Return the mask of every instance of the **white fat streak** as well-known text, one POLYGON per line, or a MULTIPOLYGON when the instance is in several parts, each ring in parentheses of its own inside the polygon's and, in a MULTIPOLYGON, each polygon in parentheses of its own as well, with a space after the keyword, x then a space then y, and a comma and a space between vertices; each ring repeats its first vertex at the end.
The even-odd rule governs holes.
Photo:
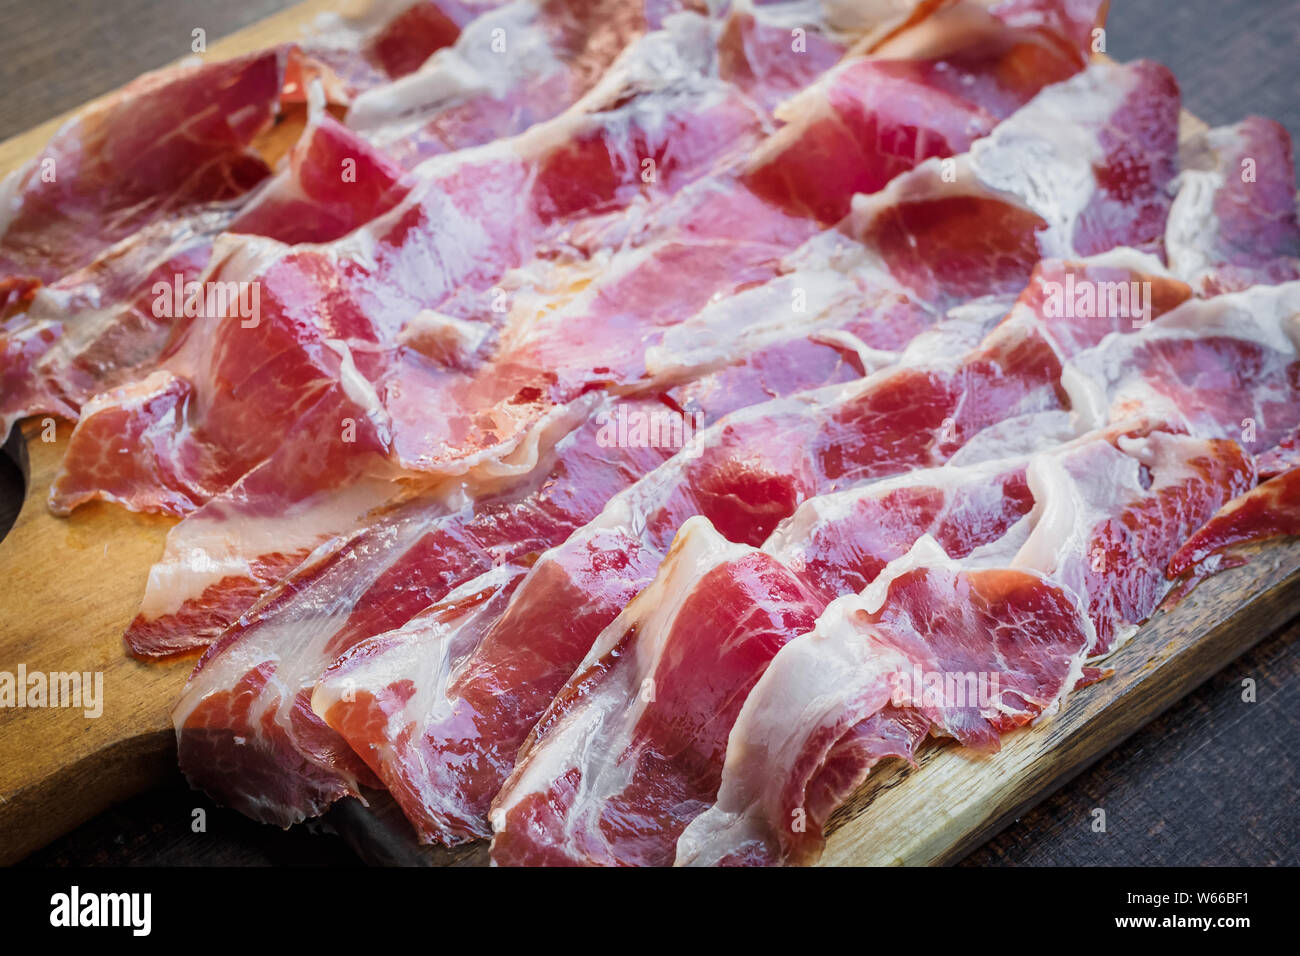
POLYGON ((348 398, 361 408, 376 427, 382 441, 389 442, 392 431, 390 418, 372 383, 357 369, 351 347, 344 340, 332 338, 323 338, 323 343, 340 357, 339 382, 348 398))
POLYGON ((1179 159, 1181 171, 1171 185, 1176 191, 1168 215, 1165 238, 1166 253, 1172 270, 1185 281, 1193 282, 1202 274, 1212 269, 1219 225, 1214 205, 1217 194, 1225 186, 1226 163, 1240 144, 1240 131, 1235 127, 1220 127, 1202 132, 1181 146, 1179 159))
POLYGON ((586 829, 597 831, 601 808, 630 782, 636 761, 620 761, 640 717, 649 706, 640 693, 643 678, 655 672, 678 615, 700 578, 719 565, 739 559, 754 549, 732 543, 716 532, 706 518, 696 516, 684 523, 654 579, 601 634, 574 674, 581 674, 612 650, 632 626, 637 628, 635 655, 607 675, 597 693, 586 696, 524 754, 493 805, 492 816, 494 832, 511 807, 531 793, 543 792, 574 765, 583 769, 579 789, 565 819, 569 833, 586 829))
POLYGON ((959 466, 1044 451, 1080 434, 1071 413, 1059 410, 1048 410, 1012 416, 989 426, 974 435, 949 459, 949 463, 959 466))
POLYGON ((1015 302, 1015 296, 989 295, 952 307, 939 322, 918 334, 905 348, 899 358, 900 364, 911 366, 941 365, 951 362, 952 357, 965 354, 978 346, 989 332, 1008 314, 1015 302))
MULTIPOLYGON (((1050 574, 1059 566, 1063 554, 1087 553, 1090 532, 1107 514, 1086 499, 1058 456, 1042 455, 1034 458, 1027 469, 1027 482, 1035 503, 1030 515, 1033 530, 1013 561, 1013 566, 1050 574)), ((1117 456, 1131 466, 1133 481, 1136 486, 1136 463, 1116 451, 1117 456)))
POLYGON ((399 332, 396 340, 399 345, 406 346, 432 359, 439 361, 458 361, 470 356, 482 345, 488 334, 488 328, 481 323, 471 322, 429 309, 423 309, 416 313, 399 332))
POLYGON ((571 402, 555 406, 519 437, 472 455, 460 458, 452 465, 451 472, 463 476, 470 485, 487 487, 503 479, 522 476, 532 473, 543 455, 558 441, 588 419, 603 397, 599 393, 591 392, 571 402))
POLYGON ((463 660, 466 648, 458 647, 457 639, 485 613, 497 611, 491 600, 466 605, 459 614, 448 613, 482 591, 498 592, 523 572, 518 566, 506 564, 489 570, 455 588, 436 604, 396 629, 377 635, 370 640, 386 642, 385 652, 352 659, 335 674, 320 680, 315 686, 311 701, 313 710, 323 718, 333 704, 345 699, 345 695, 358 689, 380 690, 399 681, 412 680, 417 690, 401 709, 390 714, 385 740, 396 740, 409 723, 426 726, 451 715, 455 703, 448 695, 447 688, 456 664, 463 660))
POLYGON ((481 92, 500 97, 522 82, 539 79, 564 68, 552 49, 540 7, 532 0, 517 0, 471 20, 452 46, 435 52, 416 72, 362 93, 353 102, 346 119, 349 125, 365 134, 400 121, 403 129, 429 118, 432 113, 470 95, 481 92), (494 39, 503 35, 508 46, 505 53, 494 52, 494 39))
MULTIPOLYGON (((730 734, 720 789, 713 806, 690 823, 677 842, 676 865, 714 865, 745 843, 767 843, 768 821, 784 818, 785 808, 777 805, 782 789, 780 782, 811 732, 838 722, 850 697, 875 683, 880 706, 888 701, 887 675, 910 668, 907 657, 885 643, 873 641, 856 619, 876 598, 865 591, 862 596, 850 595, 830 603, 810 632, 794 638, 778 651, 747 697, 730 734)), ((904 556, 885 569, 890 580, 908 568, 947 559, 933 539, 926 535, 904 556)))
POLYGON ((349 484, 346 488, 281 513, 247 518, 241 515, 238 505, 217 498, 169 530, 162 558, 151 567, 139 613, 150 620, 178 611, 186 601, 199 598, 207 587, 215 585, 228 577, 251 577, 253 562, 262 555, 316 548, 329 534, 354 526, 359 516, 391 499, 394 490, 391 481, 378 479, 349 484))
POLYGON ((1077 427, 1082 430, 1102 427, 1108 420, 1140 410, 1149 415, 1163 417, 1168 423, 1190 425, 1172 400, 1155 389, 1140 369, 1135 371, 1132 355, 1152 343, 1218 336, 1252 342, 1283 356, 1295 356, 1300 349, 1300 281, 1276 286, 1256 286, 1244 291, 1203 299, 1191 299, 1135 333, 1112 333, 1096 346, 1073 357, 1063 368, 1062 384, 1070 398, 1077 427))
POLYGON ((651 376, 662 377, 731 364, 741 355, 752 353, 766 346, 804 336, 854 317, 862 307, 862 291, 849 274, 829 269, 803 269, 709 304, 697 315, 666 330, 661 343, 646 350, 646 367, 651 376), (803 296, 804 311, 794 311, 795 295, 803 296))
POLYGON ((972 170, 987 187, 1016 195, 1051 226, 1041 240, 1044 255, 1069 256, 1076 223, 1096 190, 1094 164, 1104 158, 1096 135, 1131 88, 1129 73, 1124 67, 1097 62, 1083 72, 1063 82, 1048 87, 985 138, 973 143, 970 152, 972 170))

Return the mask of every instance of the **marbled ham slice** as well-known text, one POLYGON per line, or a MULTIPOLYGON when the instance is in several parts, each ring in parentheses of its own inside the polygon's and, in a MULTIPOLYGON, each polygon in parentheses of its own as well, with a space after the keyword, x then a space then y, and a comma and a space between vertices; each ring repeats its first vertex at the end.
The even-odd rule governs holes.
POLYGON ((1292 469, 1272 478, 1226 504, 1223 509, 1192 535, 1173 557, 1167 569, 1170 577, 1189 576, 1189 583, 1195 583, 1234 560, 1233 550, 1247 544, 1282 536, 1300 535, 1300 469, 1292 469))
POLYGON ((224 230, 248 232, 290 242, 321 242, 337 238, 392 205, 401 194, 380 195, 400 177, 400 168, 340 127, 316 105, 312 123, 293 150, 289 167, 268 184, 266 166, 247 146, 282 104, 306 102, 317 79, 331 102, 346 102, 330 70, 351 75, 350 93, 388 81, 368 63, 375 49, 401 40, 408 50, 439 42, 438 10, 462 24, 486 6, 378 3, 368 18, 334 33, 328 57, 318 43, 307 54, 288 46, 231 62, 173 68, 145 77, 68 124, 41 156, 40 178, 19 171, 0 189, 15 205, 5 227, 10 256, 0 255, 0 314, 22 306, 24 314, 9 318, 0 337, 0 426, 43 411, 75 420, 89 397, 151 372, 184 316, 155 314, 155 282, 192 281, 203 275, 214 238, 224 230), (15 264, 12 255, 40 253, 43 273, 26 279, 3 274, 15 264), (42 178, 62 166, 64 183, 75 173, 74 189, 54 188, 42 178), (339 164, 346 157, 361 166, 345 191, 339 164), (169 135, 165 125, 179 118, 185 118, 184 134, 169 135), (87 260, 65 275, 72 255, 87 260))
MULTIPOLYGON (((1166 586, 1151 586, 1161 573, 1144 560, 1152 551, 1168 553, 1198 520, 1253 479, 1251 463, 1234 442, 1156 433, 1088 441, 1034 457, 1027 472, 1034 499, 1027 539, 1012 539, 1019 549, 956 560, 930 537, 883 569, 872 585, 831 605, 811 631, 784 644, 749 694, 731 731, 715 804, 688 825, 672 851, 678 864, 767 864, 815 860, 824 841, 822 830, 831 812, 852 793, 879 760, 893 755, 910 758, 927 731, 984 749, 996 749, 1001 735, 1055 708, 1076 682, 1100 635, 1131 629, 1154 610, 1166 586), (1116 555, 1111 551, 1117 526, 1139 550, 1116 555), (1098 566, 1098 551, 1110 562, 1104 575, 1081 579, 1080 569, 1098 566)), ((517 837, 529 849, 527 830, 517 837)))
POLYGON ((1232 126, 1208 130, 1189 141, 1182 150, 1178 190, 1169 218, 1167 245, 1171 268, 1199 289, 1210 293, 1240 290, 1257 283, 1274 284, 1300 278, 1300 225, 1297 221, 1292 143, 1286 129, 1272 121, 1252 116, 1232 126))
POLYGON ((512 0, 465 23, 453 44, 437 50, 414 71, 405 72, 393 82, 371 87, 353 99, 347 122, 405 167, 413 168, 429 157, 511 136, 523 129, 554 118, 595 87, 619 56, 645 34, 665 27, 675 13, 705 10, 704 5, 674 0, 512 0))
MULTIPOLYGON (((1077 47, 1065 40, 1060 22, 1017 25, 1015 9, 994 7, 990 13, 959 6, 938 10, 921 29, 901 33, 873 46, 873 58, 850 60, 798 95, 777 113, 791 121, 780 137, 754 160, 744 179, 756 193, 784 206, 802 210, 825 223, 837 222, 847 215, 853 193, 875 193, 896 176, 928 158, 959 154, 1047 86, 1077 74, 1087 64, 1087 44, 1077 47), (845 156, 856 157, 853 163, 842 162, 845 156)), ((1093 16, 1101 14, 1099 4, 1093 4, 1093 16)))
POLYGON ((38 157, 0 184, 0 348, 0 432, 25 415, 46 411, 75 419, 79 403, 115 372, 136 364, 157 337, 146 331, 147 346, 138 346, 136 330, 103 320, 109 304, 136 291, 139 281, 159 267, 193 269, 202 259, 193 253, 194 236, 209 236, 227 223, 238 203, 270 175, 268 167, 249 145, 257 134, 269 126, 279 109, 293 47, 282 47, 236 60, 167 68, 140 78, 64 125, 38 157), (63 355, 108 334, 114 338, 76 364, 63 355))
POLYGON ((162 253, 146 229, 105 259, 39 292, 27 314, 35 329, 64 328, 63 336, 36 366, 41 380, 55 386, 71 415, 78 418, 76 458, 60 472, 51 493, 54 510, 64 513, 92 497, 108 497, 133 510, 161 510, 183 514, 212 489, 196 489, 186 475, 201 466, 173 459, 171 432, 183 426, 171 416, 187 411, 192 390, 188 382, 167 370, 151 371, 190 323, 212 320, 184 315, 187 284, 203 275, 218 229, 244 232, 283 241, 329 241, 391 209, 411 187, 402 172, 318 108, 291 155, 289 165, 237 211, 210 215, 212 227, 193 228, 194 219, 162 253), (151 489, 147 498, 104 490, 137 486, 151 489), (355 163, 356 182, 340 181, 341 162, 355 163), (157 452, 141 451, 160 441, 157 452), (117 381, 144 376, 119 386, 117 381))
POLYGON ((433 54, 455 43, 463 29, 477 17, 503 5, 502 0, 377 0, 358 17, 339 16, 318 18, 313 34, 302 42, 311 59, 329 69, 349 99, 419 69, 433 54))
POLYGON ((175 66, 145 75, 67 123, 34 161, 5 179, 3 229, 0 233, 0 276, 6 281, 29 278, 45 284, 91 262, 105 249, 148 224, 204 204, 230 200, 244 194, 270 174, 265 164, 249 147, 254 137, 271 123, 278 110, 291 47, 281 47, 238 59, 210 64, 175 66))

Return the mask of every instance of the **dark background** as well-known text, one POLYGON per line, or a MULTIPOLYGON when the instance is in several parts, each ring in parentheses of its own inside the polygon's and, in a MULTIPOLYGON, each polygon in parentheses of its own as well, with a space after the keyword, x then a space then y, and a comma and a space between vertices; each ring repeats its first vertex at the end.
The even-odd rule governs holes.
MULTIPOLYGON (((968 857, 967 864, 1300 864, 1300 819, 1297 798, 1300 745, 1300 621, 1263 642, 968 857), (1248 676, 1257 682, 1257 703, 1241 702, 1241 681, 1248 676), (1106 833, 1091 830, 1095 808, 1106 810, 1106 833)), ((190 30, 203 26, 209 42, 291 4, 279 0, 0 0, 0 139, 18 133, 189 52, 190 30)), ((1286 0, 1112 0, 1106 51, 1119 60, 1148 57, 1169 64, 1181 83, 1186 107, 1213 126, 1256 113, 1277 119, 1300 137, 1300 2, 1286 0)), ((356 864, 359 860, 342 838, 304 826, 285 833, 211 806, 202 796, 187 790, 178 774, 174 785, 136 798, 109 811, 29 858, 31 864, 356 864), (193 807, 208 807, 208 833, 192 835, 189 824, 193 807)), ((9 461, 0 459, 0 533, 8 529, 20 498, 21 478, 9 461)))

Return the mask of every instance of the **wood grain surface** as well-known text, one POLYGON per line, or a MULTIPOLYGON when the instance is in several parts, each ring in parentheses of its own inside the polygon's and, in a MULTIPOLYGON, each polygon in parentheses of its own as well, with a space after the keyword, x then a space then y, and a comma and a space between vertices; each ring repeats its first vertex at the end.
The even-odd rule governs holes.
MULTIPOLYGON (((1148 730, 971 857, 972 862, 1099 862, 1103 847, 1116 862, 1219 862, 1234 850, 1244 862, 1295 862, 1297 844, 1293 800, 1297 749, 1294 735, 1297 659, 1292 630, 1280 630, 1264 654, 1240 662, 1210 683, 1227 689, 1180 703, 1163 731, 1148 730), (1228 794, 1206 801, 1203 782, 1176 763, 1160 763, 1162 800, 1144 794, 1142 754, 1165 749, 1141 741, 1149 733, 1183 737, 1190 765, 1218 770, 1228 794), (1215 807, 1216 856, 1197 855, 1195 843, 1179 842, 1176 855, 1161 856, 1170 822, 1202 835, 1215 807), (1246 669, 1259 681, 1260 702, 1245 709, 1232 688, 1246 669), (1122 826, 1093 832, 1093 809, 1120 806, 1122 826), (1252 754, 1248 791, 1229 765, 1252 754), (1266 753, 1240 744, 1262 737, 1278 744, 1266 753), (1176 714, 1191 706, 1203 719, 1180 721, 1176 714), (1273 839, 1233 837, 1240 826, 1273 839), (1255 796, 1243 807, 1232 788, 1255 796)), ((1174 614, 1157 620, 1115 658, 1120 678, 1079 694, 1059 717, 1032 734, 1016 735, 994 762, 938 746, 927 749, 919 771, 890 769, 839 817, 826 862, 947 862, 956 858, 1128 736, 1219 668, 1296 614, 1297 587, 1274 586, 1300 567, 1300 548, 1270 549, 1268 566, 1236 571, 1205 586, 1174 614), (1208 623, 1232 611, 1236 625, 1212 633, 1208 623), (1243 608, 1242 594, 1263 593, 1243 608)), ((6 793, 4 776, 15 760, 40 760, 0 721, 0 792, 11 799, 0 812, 31 813, 24 800, 44 800, 46 827, 34 826, 0 855, 12 859, 45 842, 60 825, 59 793, 97 813, 149 780, 174 781, 108 812, 29 859, 32 864, 90 862, 346 863, 388 852, 388 862, 478 862, 482 851, 431 855, 404 845, 402 821, 342 806, 319 824, 285 834, 215 809, 177 784, 168 726, 155 709, 137 724, 145 742, 126 753, 109 748, 70 780, 52 776, 25 796, 6 793), (210 812, 207 832, 192 833, 191 812, 200 806, 210 812)), ((0 73, 8 82, 0 96, 0 130, 21 129, 187 52, 191 28, 205 26, 213 53, 232 52, 310 18, 298 8, 248 35, 213 44, 212 37, 284 4, 157 3, 147 0, 98 5, 60 0, 31 5, 0 0, 0 73), (75 52, 88 61, 79 81, 39 79, 75 52), (70 11, 63 30, 43 41, 41 23, 59 6, 70 11)), ((120 629, 133 611, 141 581, 101 597, 48 589, 49 564, 4 560, 6 555, 33 553, 42 522, 27 509, 0 550, 6 592, 41 594, 54 637, 35 631, 31 616, 5 612, 14 602, 0 599, 0 640, 16 633, 29 667, 60 669, 73 642, 101 662, 123 715, 143 706, 159 686, 179 680, 170 669, 132 663, 120 653, 120 629)), ((1150 48, 1152 33, 1133 12, 1154 4, 1115 4, 1109 34, 1112 55, 1152 55, 1173 65, 1197 109, 1197 77, 1219 76, 1200 85, 1211 121, 1230 121, 1249 111, 1275 115, 1296 130, 1295 99, 1270 106, 1268 91, 1294 93, 1286 56, 1255 61, 1259 105, 1225 93, 1222 64, 1181 64, 1217 48, 1196 30, 1215 18, 1199 1, 1179 8, 1168 28, 1182 43, 1172 53, 1150 48)), ((128 517, 127 532, 104 535, 122 513, 98 505, 67 524, 61 546, 98 573, 144 566, 160 548, 163 520, 128 517)), ((1252 4, 1237 20, 1267 34, 1270 49, 1278 44, 1279 23, 1300 24, 1293 5, 1252 4)), ((33 446, 33 488, 46 487, 58 446, 33 446)), ((83 720, 60 731, 64 745, 81 730, 83 749, 96 745, 83 720)), ((30 142, 0 149, 0 161, 17 159, 30 142)), ((51 124, 32 137, 38 147, 51 124)))

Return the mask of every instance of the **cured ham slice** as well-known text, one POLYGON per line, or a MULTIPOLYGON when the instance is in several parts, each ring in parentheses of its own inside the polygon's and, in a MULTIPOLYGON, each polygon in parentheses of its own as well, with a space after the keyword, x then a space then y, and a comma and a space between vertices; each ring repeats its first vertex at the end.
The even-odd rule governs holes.
POLYGON ((1086 444, 1036 458, 1028 471, 1035 502, 1029 534, 1009 561, 954 560, 929 537, 884 569, 867 589, 831 604, 813 630, 784 644, 753 687, 731 730, 716 803, 686 827, 674 850, 677 864, 809 862, 820 852, 827 817, 885 756, 911 757, 926 731, 984 749, 996 749, 1001 735, 1052 710, 1075 684, 1099 634, 1131 628, 1153 611, 1164 589, 1149 587, 1161 574, 1143 560, 1151 550, 1171 549, 1196 521, 1253 479, 1251 464, 1234 442, 1155 434, 1086 444), (1078 567, 1100 565, 1093 552, 1105 554, 1107 574, 1094 577, 1079 591, 1078 567), (1117 527, 1139 551, 1116 554, 1112 548, 1117 527))
POLYGON ((502 5, 501 0, 398 0, 394 2, 376 2, 359 17, 324 17, 302 45, 313 60, 327 67, 342 86, 348 98, 414 72, 436 52, 455 43, 466 26, 477 17, 502 5))
MULTIPOLYGON (((286 240, 331 240, 392 207, 409 187, 401 172, 319 109, 292 153, 290 164, 239 208, 210 209, 175 224, 142 230, 88 267, 38 291, 10 343, 41 343, 48 346, 23 373, 28 383, 15 387, 15 395, 27 395, 26 413, 45 411, 73 417, 108 406, 109 416, 87 424, 83 438, 99 445, 112 463, 126 464, 120 449, 132 447, 120 429, 130 432, 150 419, 130 420, 134 401, 124 395, 154 394, 146 378, 191 319, 186 308, 195 302, 192 284, 202 275, 217 233, 230 229, 286 240), (343 159, 356 164, 358 179, 355 183, 340 182, 339 172, 343 159), (42 397, 33 399, 28 385, 35 385, 42 397), (123 389, 94 398, 100 389, 123 389), (146 380, 118 385, 139 375, 146 380)), ((96 491, 84 483, 95 472, 88 466, 80 476, 82 484, 63 482, 55 491, 61 501, 80 501, 96 491)), ((160 476, 149 480, 167 484, 160 476)))
MULTIPOLYGON (((973 5, 958 5, 937 11, 920 30, 908 31, 876 46, 873 58, 852 60, 832 72, 777 111, 791 121, 781 135, 753 163, 744 180, 756 193, 781 205, 802 210, 825 223, 836 223, 849 213, 849 200, 856 193, 873 193, 926 158, 958 155, 1049 84, 1067 79, 1088 64, 1087 45, 1071 46, 1067 24, 1050 20, 1019 26, 1015 6, 995 7, 988 13, 973 5)), ((1099 3, 1091 5, 1094 18, 1102 12, 1099 3)))
POLYGON ((322 103, 315 103, 306 129, 289 154, 287 168, 280 173, 227 224, 225 231, 259 236, 286 243, 323 243, 337 240, 395 207, 411 189, 414 181, 401 168, 326 113, 322 103))
POLYGON ((136 289, 133 282, 170 258, 177 269, 196 263, 192 237, 222 228, 236 205, 271 174, 250 145, 256 135, 269 126, 279 109, 292 48, 282 47, 236 60, 170 68, 146 75, 66 123, 37 158, 0 184, 0 317, 8 315, 0 334, 0 431, 27 414, 43 411, 75 418, 80 399, 88 394, 80 380, 102 381, 101 364, 130 367, 141 352, 129 327, 115 334, 116 342, 76 364, 60 360, 60 353, 78 347, 63 340, 92 341, 104 333, 99 304, 136 289))
MULTIPOLYGON (((770 112, 789 97, 802 90, 835 65, 845 53, 843 45, 837 41, 836 35, 881 29, 882 25, 871 21, 855 24, 822 23, 818 15, 824 12, 817 7, 796 3, 751 4, 731 3, 718 40, 718 70, 721 77, 734 84, 770 112)), ((837 12, 832 6, 824 15, 833 18, 837 12)))
POLYGON ((417 69, 389 83, 374 86, 353 99, 347 122, 409 169, 432 156, 518 134, 521 130, 554 118, 589 92, 611 68, 617 57, 645 34, 665 27, 673 14, 705 7, 671 0, 513 0, 467 22, 454 43, 436 52, 417 69))
POLYGON ((1236 291, 1257 283, 1275 284, 1300 278, 1300 226, 1297 222, 1292 144, 1286 129, 1272 121, 1253 116, 1233 126, 1207 130, 1183 146, 1178 193, 1170 213, 1167 244, 1171 268, 1205 292, 1236 291))
POLYGON ((1191 584, 1233 561, 1231 550, 1247 544, 1281 536, 1300 535, 1300 469, 1293 469, 1274 477, 1226 504, 1221 511, 1190 537, 1169 562, 1168 573, 1171 578, 1191 573, 1191 584))
POLYGON ((30 279, 44 284, 91 262, 101 251, 150 223, 201 205, 235 199, 270 175, 267 166, 249 147, 254 137, 271 123, 278 110, 290 48, 281 47, 232 61, 167 68, 144 76, 80 114, 61 129, 36 159, 6 179, 0 237, 0 274, 6 283, 30 279))

